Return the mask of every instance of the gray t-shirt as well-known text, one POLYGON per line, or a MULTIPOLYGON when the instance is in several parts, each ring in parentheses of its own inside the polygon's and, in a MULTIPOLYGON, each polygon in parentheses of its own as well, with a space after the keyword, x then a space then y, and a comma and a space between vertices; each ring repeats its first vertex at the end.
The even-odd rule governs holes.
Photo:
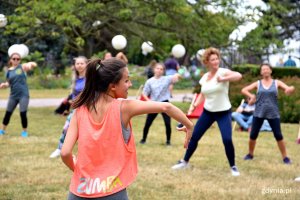
POLYGON ((173 76, 160 76, 162 77, 158 78, 153 77, 147 80, 144 87, 143 92, 146 96, 150 96, 150 99, 153 101, 158 101, 160 102, 165 101, 170 99, 171 95, 169 90, 169 86, 172 84, 172 80, 173 76))
POLYGON ((26 81, 26 74, 23 70, 21 65, 18 65, 15 69, 9 70, 8 70, 6 74, 6 78, 9 83, 10 87, 10 98, 18 99, 22 97, 29 97, 29 93, 28 88, 26 81))

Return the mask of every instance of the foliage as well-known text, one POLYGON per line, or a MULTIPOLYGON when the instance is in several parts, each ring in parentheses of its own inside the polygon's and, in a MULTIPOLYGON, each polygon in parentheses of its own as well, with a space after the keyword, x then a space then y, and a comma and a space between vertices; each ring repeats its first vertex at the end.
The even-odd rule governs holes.
POLYGON ((286 0, 282 1, 268 0, 263 1, 267 4, 268 9, 264 10, 261 8, 256 8, 263 16, 259 19, 257 28, 248 33, 246 37, 240 42, 238 42, 239 46, 239 50, 249 57, 253 56, 260 59, 264 55, 268 55, 282 51, 283 43, 284 39, 289 39, 293 38, 296 40, 300 39, 299 35, 300 25, 300 1, 290 1, 286 0))
POLYGON ((40 51, 44 53, 49 52, 55 55, 56 58, 60 58, 62 52, 69 54, 81 54, 89 57, 98 52, 106 50, 111 51, 114 55, 118 52, 112 48, 110 41, 115 34, 123 34, 128 40, 128 47, 124 50, 128 56, 130 60, 139 52, 142 42, 146 41, 150 41, 154 44, 155 50, 149 57, 166 57, 169 53, 172 46, 177 43, 182 43, 187 49, 187 55, 192 54, 198 50, 212 45, 218 47, 225 47, 229 45, 228 38, 229 34, 234 30, 239 23, 233 14, 237 5, 233 3, 233 0, 225 1, 220 0, 204 1, 199 1, 195 4, 189 4, 184 0, 172 1, 156 0, 158 1, 136 0, 125 1, 121 0, 110 1, 104 0, 98 1, 72 0, 40 1, 26 0, 21 3, 11 4, 7 6, 14 8, 14 12, 6 13, 10 23, 6 26, 5 35, 15 34, 15 38, 20 38, 20 42, 27 44, 31 49, 40 51), (213 3, 224 9, 218 12, 213 12, 207 8, 213 3))

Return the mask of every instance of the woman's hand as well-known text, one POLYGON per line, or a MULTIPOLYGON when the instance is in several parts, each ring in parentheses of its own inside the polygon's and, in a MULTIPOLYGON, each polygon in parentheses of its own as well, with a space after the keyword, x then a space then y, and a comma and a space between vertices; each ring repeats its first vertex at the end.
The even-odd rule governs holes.
POLYGON ((253 105, 256 101, 256 96, 254 94, 250 94, 252 95, 248 98, 250 98, 248 102, 249 105, 253 105))
POLYGON ((295 89, 294 86, 291 86, 285 89, 285 94, 289 95, 293 93, 295 89))
POLYGON ((193 127, 189 129, 184 126, 182 127, 176 127, 176 128, 178 131, 182 131, 186 132, 185 142, 184 143, 184 148, 187 148, 190 141, 192 135, 193 127))

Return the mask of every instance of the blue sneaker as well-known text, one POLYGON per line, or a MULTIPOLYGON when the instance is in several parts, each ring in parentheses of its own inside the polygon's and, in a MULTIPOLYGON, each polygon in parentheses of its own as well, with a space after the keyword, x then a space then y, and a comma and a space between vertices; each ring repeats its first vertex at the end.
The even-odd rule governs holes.
POLYGON ((5 131, 4 130, 0 130, 0 135, 4 135, 5 133, 5 131))
POLYGON ((285 157, 283 160, 284 164, 291 164, 292 163, 290 159, 291 158, 285 157))
POLYGON ((21 134, 22 137, 28 137, 28 135, 27 131, 22 131, 21 134))
POLYGON ((244 160, 252 160, 253 159, 253 155, 249 154, 247 154, 244 158, 244 160))

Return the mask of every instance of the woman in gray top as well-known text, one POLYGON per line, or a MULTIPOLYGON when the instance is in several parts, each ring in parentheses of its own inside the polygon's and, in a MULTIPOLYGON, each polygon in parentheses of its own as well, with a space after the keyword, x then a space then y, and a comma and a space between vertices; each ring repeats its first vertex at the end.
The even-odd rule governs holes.
MULTIPOLYGON (((146 101, 152 100, 151 101, 165 102, 169 102, 169 100, 171 96, 169 88, 170 85, 173 84, 178 81, 178 80, 181 76, 177 73, 173 75, 167 76, 163 76, 165 71, 165 66, 161 63, 156 63, 154 69, 154 76, 146 81, 143 91, 142 96, 146 101)), ((143 137, 140 142, 142 144, 146 143, 147 136, 151 125, 154 120, 157 116, 157 113, 149 113, 147 116, 145 124, 143 131, 143 137)), ((171 143, 171 118, 165 113, 160 113, 162 114, 166 129, 166 145, 170 145, 171 143)))
POLYGON ((256 108, 253 114, 253 121, 251 130, 250 134, 249 145, 249 152, 244 158, 244 160, 252 160, 256 143, 257 138, 261 127, 263 123, 264 119, 267 119, 271 127, 279 148, 282 155, 283 161, 286 164, 290 164, 291 162, 287 156, 286 149, 280 126, 280 117, 278 105, 278 88, 284 90, 285 94, 289 95, 294 92, 295 89, 294 86, 289 86, 280 80, 276 80, 272 79, 272 67, 268 64, 262 64, 260 67, 260 72, 262 76, 262 79, 251 84, 243 88, 242 91, 243 94, 250 98, 249 104, 255 104, 256 108), (257 90, 257 94, 255 95, 249 92, 255 89, 257 90))
POLYGON ((1 130, 0 128, 0 135, 5 135, 5 130, 10 120, 12 114, 18 103, 19 104, 20 116, 23 130, 21 133, 21 137, 28 137, 27 128, 27 110, 29 102, 29 93, 27 84, 26 79, 26 72, 32 69, 38 65, 34 62, 31 62, 20 64, 21 60, 21 55, 18 53, 12 53, 10 56, 8 72, 6 74, 6 82, 0 83, 0 89, 9 87, 11 88, 8 102, 5 115, 3 121, 3 125, 1 130))

